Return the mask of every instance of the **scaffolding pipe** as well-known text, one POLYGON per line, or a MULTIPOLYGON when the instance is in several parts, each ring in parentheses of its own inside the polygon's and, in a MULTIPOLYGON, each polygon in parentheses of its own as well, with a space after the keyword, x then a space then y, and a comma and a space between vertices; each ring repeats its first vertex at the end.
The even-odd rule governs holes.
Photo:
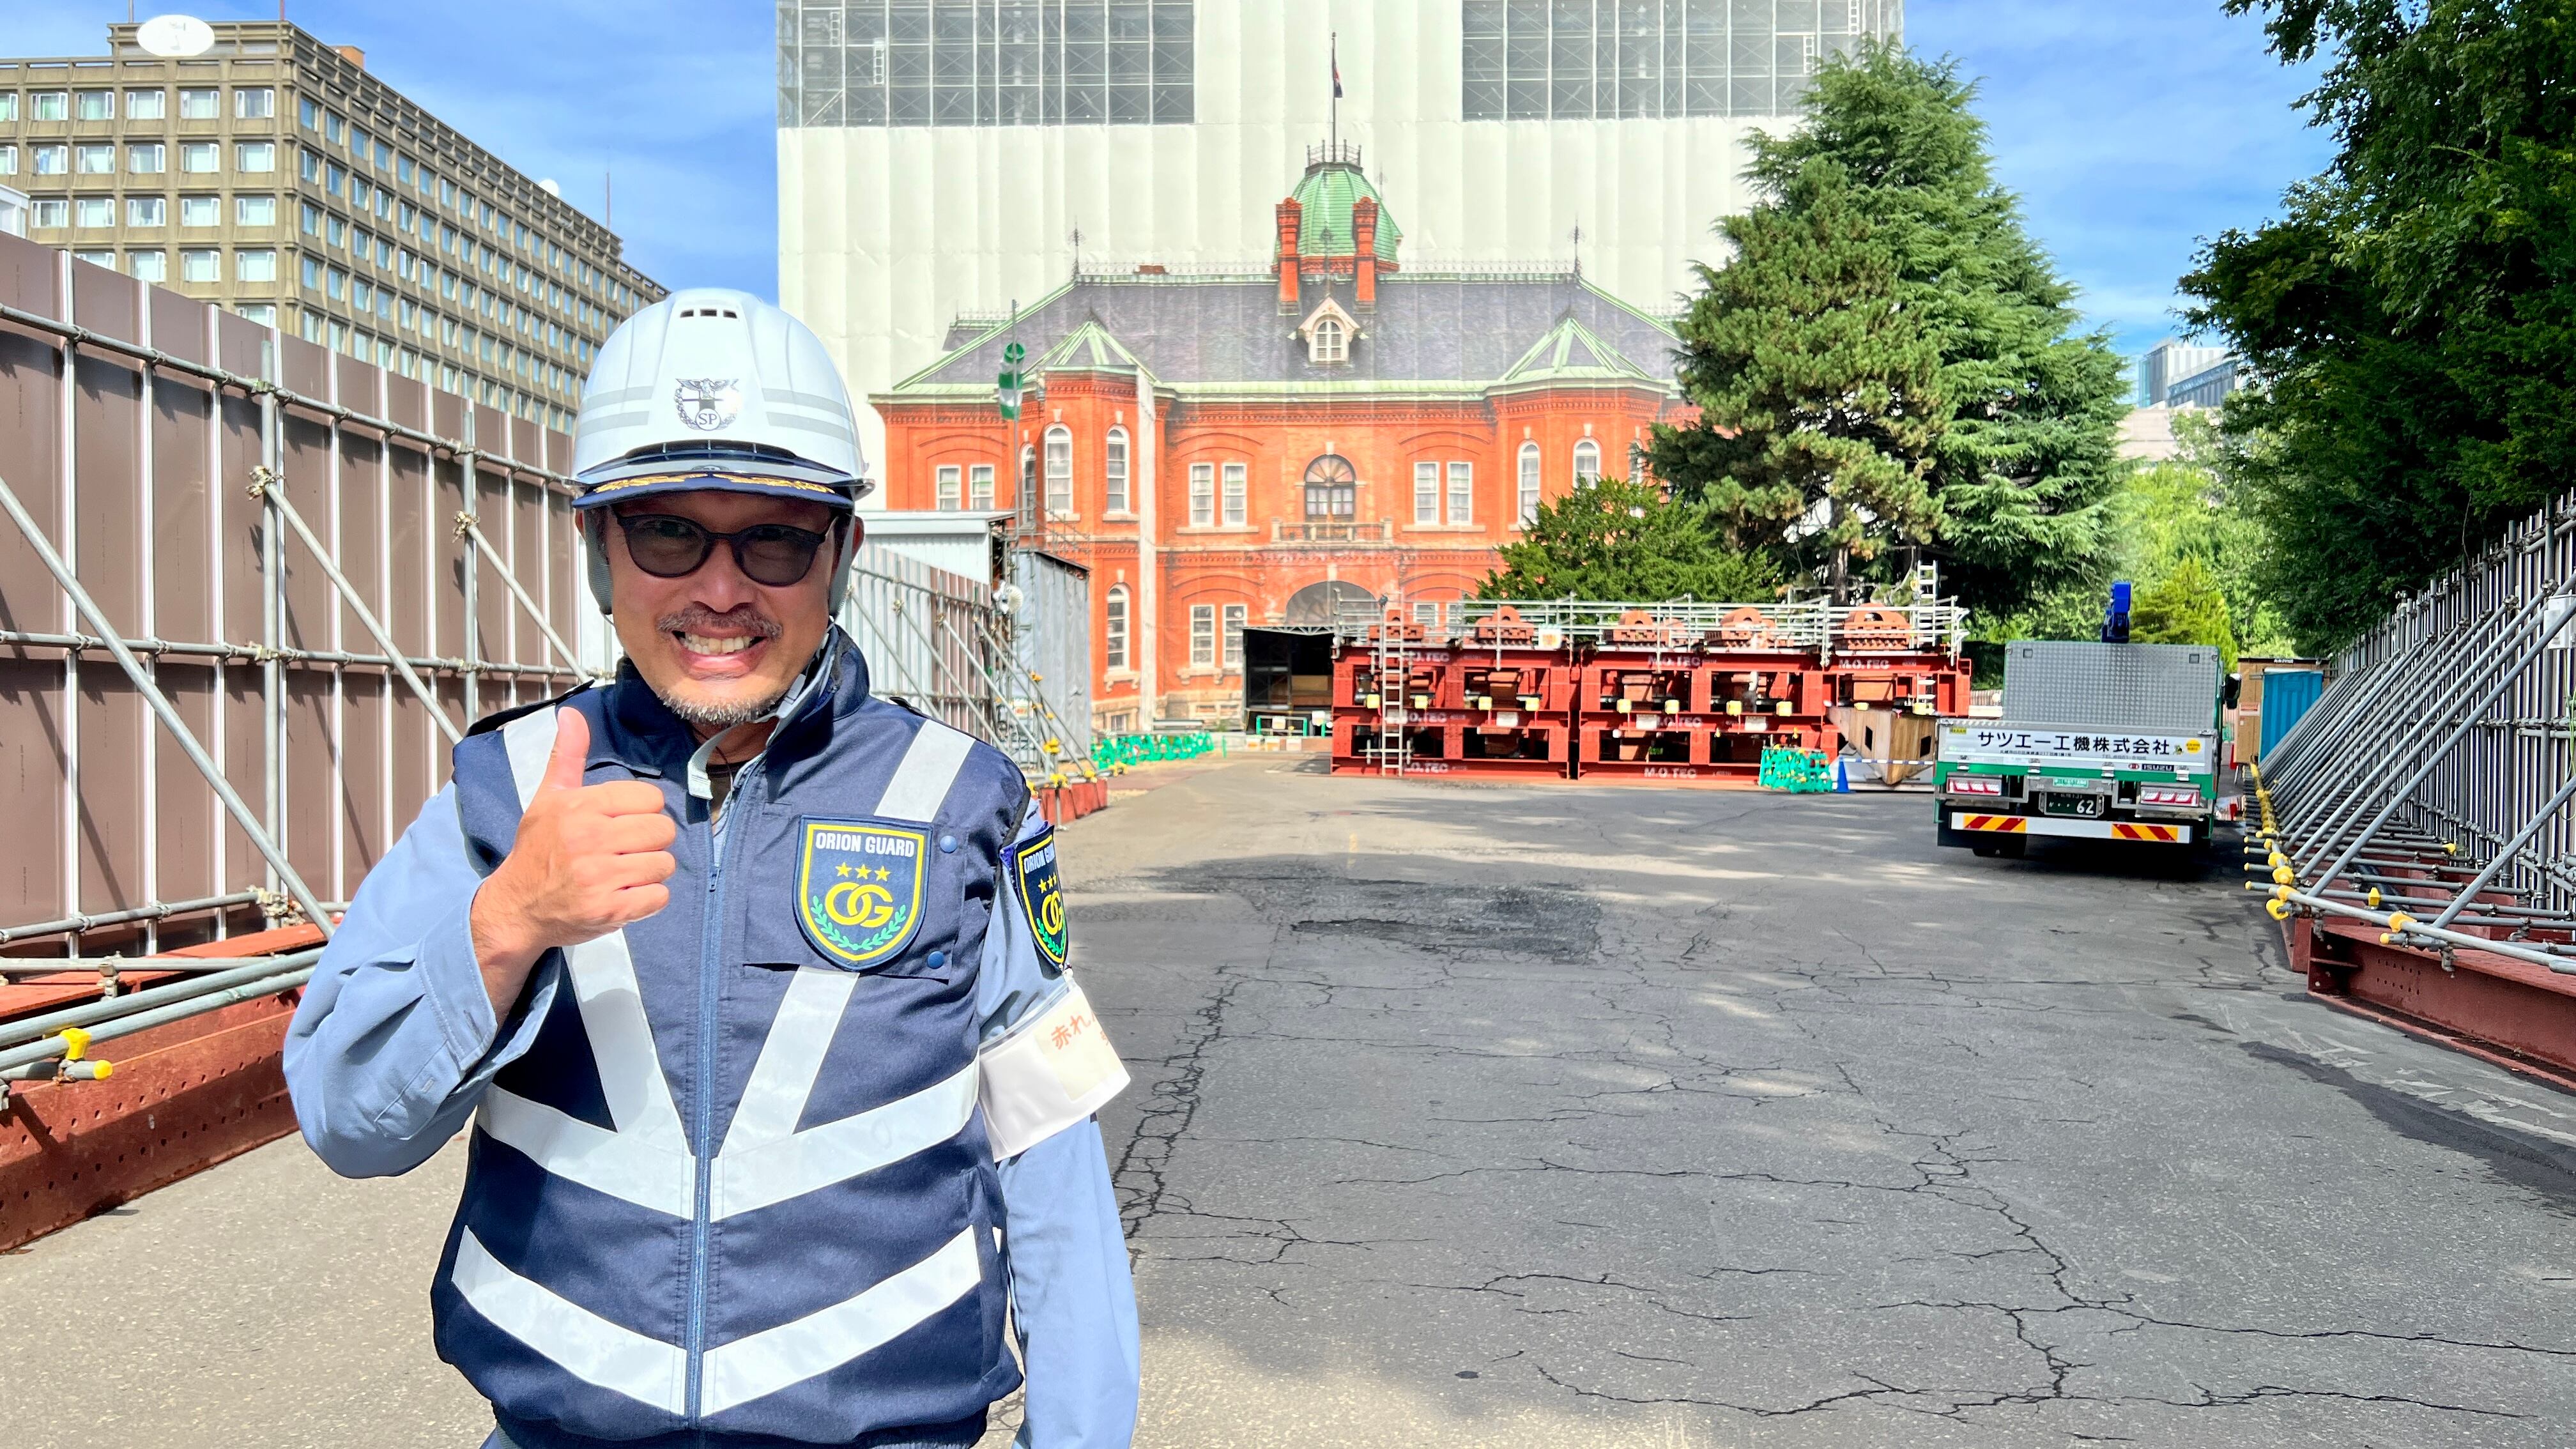
POLYGON ((512 573, 481 529, 475 515, 469 512, 459 512, 456 528, 460 535, 471 538, 481 556, 488 560, 520 606, 524 608, 557 653, 578 673, 586 677, 595 678, 549 622, 543 612, 512 573))
POLYGON ((463 736, 427 685, 402 656, 397 645, 288 500, 272 472, 265 471, 250 484, 249 496, 269 502, 295 531, 343 599, 364 626, 452 744, 461 743, 463 736))
POLYGON ((0 947, 25 939, 66 934, 76 934, 113 925, 165 919, 171 915, 259 904, 260 892, 242 891, 177 902, 154 902, 132 908, 68 916, 54 920, 0 928, 0 947))
POLYGON ((308 971, 321 958, 322 948, 316 947, 267 958, 206 976, 164 984, 126 995, 99 1000, 33 1017, 0 1023, 0 1045, 11 1045, 53 1036, 68 1026, 85 1028, 108 1020, 221 991, 241 983, 263 980, 302 968, 308 971))
POLYGON ((130 651, 117 639, 111 622, 78 581, 4 478, 0 478, 0 503, 85 620, 102 636, 112 656, 224 805, 311 920, 327 938, 334 928, 320 901, 225 778, 173 706, 130 651))
MULTIPOLYGON (((315 968, 310 965, 253 979, 160 1007, 102 1021, 84 1030, 82 1048, 196 1016, 244 1001, 292 990, 308 982, 315 968)), ((71 1039, 58 1033, 40 1040, 0 1051, 0 1074, 63 1057, 74 1048, 71 1039)), ((119 1000, 130 1003, 142 1001, 148 992, 119 1000)))

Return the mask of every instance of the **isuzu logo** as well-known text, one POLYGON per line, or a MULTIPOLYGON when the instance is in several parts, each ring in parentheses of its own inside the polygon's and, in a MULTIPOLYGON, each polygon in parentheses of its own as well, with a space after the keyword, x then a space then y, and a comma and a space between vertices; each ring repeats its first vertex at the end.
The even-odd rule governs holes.
POLYGON ((738 417, 741 400, 737 380, 729 379, 679 380, 674 392, 680 422, 695 430, 712 432, 730 425, 738 417))

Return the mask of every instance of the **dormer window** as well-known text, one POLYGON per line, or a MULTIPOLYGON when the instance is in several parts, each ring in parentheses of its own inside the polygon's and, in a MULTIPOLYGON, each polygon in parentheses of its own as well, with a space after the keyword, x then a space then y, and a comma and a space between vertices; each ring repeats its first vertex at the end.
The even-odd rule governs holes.
POLYGON ((1351 343, 1361 335, 1356 320, 1333 299, 1328 297, 1299 325, 1298 334, 1307 343, 1309 363, 1313 365, 1347 365, 1351 359, 1351 343))
POLYGON ((1310 341, 1310 361, 1317 364, 1342 363, 1348 361, 1347 335, 1341 323, 1334 319, 1326 318, 1319 321, 1313 330, 1310 341))

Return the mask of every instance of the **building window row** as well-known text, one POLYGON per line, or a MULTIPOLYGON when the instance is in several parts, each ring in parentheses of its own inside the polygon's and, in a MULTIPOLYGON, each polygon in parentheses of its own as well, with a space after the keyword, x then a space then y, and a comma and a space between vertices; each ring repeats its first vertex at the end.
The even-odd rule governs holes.
POLYGON ((939 510, 954 511, 964 507, 987 512, 994 507, 995 465, 986 463, 967 465, 940 465, 934 471, 936 506, 939 510))
MULTIPOLYGON (((111 88, 68 90, 33 90, 22 94, 16 91, 0 91, 0 123, 25 119, 36 122, 103 121, 117 119, 119 92, 111 88)), ((160 120, 168 118, 169 92, 162 88, 128 88, 122 92, 124 116, 131 120, 160 120)), ((183 120, 218 119, 222 113, 222 92, 218 87, 180 87, 178 91, 178 117, 183 120)), ((233 88, 233 113, 236 119, 263 119, 275 116, 275 88, 271 86, 238 86, 233 88)))
MULTIPOLYGON (((30 200, 31 228, 101 229, 117 227, 117 197, 38 197, 30 200)), ((165 227, 170 217, 169 197, 130 195, 124 198, 124 226, 130 230, 165 227)), ((215 227, 221 224, 221 196, 190 195, 178 197, 178 225, 183 228, 215 227)), ((235 198, 235 225, 246 228, 270 226, 276 223, 276 197, 238 194, 235 198)))
MULTIPOLYGON (((160 284, 175 280, 187 283, 216 283, 224 280, 222 248, 179 248, 176 274, 171 271, 169 251, 162 248, 128 248, 124 254, 122 270, 139 280, 160 284)), ((233 250, 233 280, 244 282, 273 282, 277 275, 277 252, 270 248, 242 248, 233 250)), ((78 248, 72 253, 77 259, 112 269, 119 269, 118 253, 111 249, 78 248)))
MULTIPOLYGON (((223 143, 214 141, 150 142, 127 142, 123 148, 123 170, 128 175, 158 175, 168 173, 174 152, 178 171, 183 174, 217 174, 223 170, 223 143)), ((36 142, 26 146, 28 171, 34 175, 116 175, 119 170, 119 146, 113 142, 83 143, 36 142)), ((268 141, 239 141, 232 143, 232 171, 244 174, 270 174, 276 170, 276 144, 268 141)), ((15 175, 20 170, 19 146, 0 144, 0 175, 15 175)))
POLYGON ((1531 0, 1462 0, 1462 112, 1465 120, 1546 120, 1769 115, 1794 113, 1820 58, 1851 50, 1861 36, 1892 36, 1901 28, 1902 0, 1623 0, 1619 3, 1535 3, 1531 0))

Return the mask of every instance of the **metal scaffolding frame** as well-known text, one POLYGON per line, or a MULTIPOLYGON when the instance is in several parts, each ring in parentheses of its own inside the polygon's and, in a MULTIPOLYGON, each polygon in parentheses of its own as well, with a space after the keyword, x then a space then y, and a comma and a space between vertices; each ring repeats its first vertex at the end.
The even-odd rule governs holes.
POLYGON ((2255 768, 2260 825, 2251 869, 2269 876, 2273 916, 2340 917, 2378 926, 2382 944, 2416 947, 2449 961, 2456 950, 2475 950, 2576 975, 2576 824, 2567 807, 2576 800, 2576 491, 2514 528, 2482 557, 2401 606, 2338 657, 2335 679, 2315 705, 2255 768))

